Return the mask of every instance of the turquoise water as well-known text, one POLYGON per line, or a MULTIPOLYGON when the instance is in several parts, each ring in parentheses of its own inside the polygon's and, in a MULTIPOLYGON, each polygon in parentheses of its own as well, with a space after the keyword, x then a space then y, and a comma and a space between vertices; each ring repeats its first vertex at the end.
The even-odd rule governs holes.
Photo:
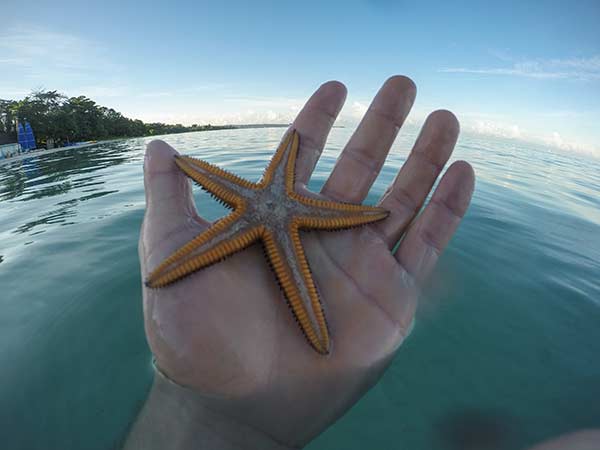
MULTIPOLYGON (((600 426, 600 165, 600 161, 514 141, 462 135, 454 156, 471 161, 479 177, 472 206, 426 290, 416 327, 381 382, 343 418, 309 446, 309 450, 342 449, 521 449, 543 438, 582 427, 600 426)), ((0 167, 0 434, 4 449, 107 449, 116 446, 146 395, 151 379, 150 356, 143 334, 137 240, 144 207, 142 164, 146 138, 103 144, 76 152, 60 152, 0 167)), ((194 153, 248 178, 258 178, 284 130, 260 129, 194 133, 162 137, 181 151, 194 153)), ((416 132, 409 129, 401 134, 368 200, 374 203, 402 164, 416 132)), ((316 190, 324 181, 351 129, 335 128, 311 182, 316 190)), ((209 220, 219 217, 224 211, 197 189, 198 208, 209 220)))

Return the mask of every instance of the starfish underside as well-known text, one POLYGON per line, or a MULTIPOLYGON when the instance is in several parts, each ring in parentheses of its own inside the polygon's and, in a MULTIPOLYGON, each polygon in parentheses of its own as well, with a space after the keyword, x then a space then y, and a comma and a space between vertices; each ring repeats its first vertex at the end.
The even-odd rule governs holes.
POLYGON ((224 259, 260 240, 264 247, 266 255, 298 324, 311 346, 320 354, 328 354, 331 343, 327 322, 300 238, 299 231, 308 229, 337 230, 368 224, 386 218, 389 212, 381 208, 331 201, 299 194, 294 190, 295 176, 295 166, 299 143, 298 134, 294 129, 284 138, 258 184, 248 181, 204 161, 187 156, 177 156, 175 161, 179 168, 208 192, 233 210, 230 214, 219 220, 169 256, 151 273, 146 281, 147 287, 158 288, 171 284, 192 273, 224 259))

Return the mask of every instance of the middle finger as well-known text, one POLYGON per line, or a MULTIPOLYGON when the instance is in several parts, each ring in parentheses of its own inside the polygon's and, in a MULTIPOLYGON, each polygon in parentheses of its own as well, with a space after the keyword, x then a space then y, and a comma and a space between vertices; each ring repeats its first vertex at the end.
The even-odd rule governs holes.
POLYGON ((384 162, 394 140, 409 112, 415 99, 416 89, 414 84, 409 78, 402 76, 393 76, 386 81, 373 100, 367 112, 337 161, 329 178, 323 187, 321 192, 332 199, 346 202, 359 203, 363 201, 376 178, 384 162))

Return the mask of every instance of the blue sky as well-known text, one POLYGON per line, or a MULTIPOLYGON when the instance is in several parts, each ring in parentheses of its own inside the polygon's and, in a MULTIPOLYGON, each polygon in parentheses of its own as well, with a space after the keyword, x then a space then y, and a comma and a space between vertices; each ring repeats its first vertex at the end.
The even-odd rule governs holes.
POLYGON ((429 1, 349 0, 341 2, 286 1, 254 2, 134 2, 108 0, 101 2, 39 1, 11 2, 2 6, 3 18, 0 27, 0 98, 18 98, 35 88, 59 89, 69 95, 87 95, 104 105, 114 107, 129 116, 149 121, 192 123, 289 122, 315 88, 329 78, 345 82, 350 93, 339 122, 349 124, 356 122, 381 84, 391 74, 408 74, 419 87, 412 120, 418 124, 430 110, 445 108, 453 110, 467 131, 547 142, 568 149, 600 153, 600 1, 576 1, 437 2, 429 1))

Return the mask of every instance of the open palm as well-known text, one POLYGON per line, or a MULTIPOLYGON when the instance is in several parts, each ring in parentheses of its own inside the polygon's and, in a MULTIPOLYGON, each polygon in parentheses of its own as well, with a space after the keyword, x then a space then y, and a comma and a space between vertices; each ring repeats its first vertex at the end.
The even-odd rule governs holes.
MULTIPOLYGON (((340 416, 379 378, 408 331, 414 315, 418 291, 464 215, 473 190, 474 174, 466 162, 456 162, 447 170, 427 207, 416 217, 455 145, 459 128, 455 117, 447 111, 432 112, 400 173, 380 201, 380 205, 390 211, 390 216, 378 224, 344 231, 303 233, 302 240, 327 316, 333 344, 329 356, 318 355, 305 340, 291 313, 258 244, 164 289, 144 289, 144 311, 147 336, 158 365, 173 381, 202 393, 224 413, 288 446, 302 446, 340 416), (401 244, 394 254, 391 250, 401 238, 401 244)), ((339 159, 320 195, 333 200, 360 203, 365 199, 415 98, 415 85, 406 77, 392 77, 383 85, 339 159)), ((196 213, 189 181, 173 162, 174 149, 159 140, 148 145, 145 167, 147 208, 140 240, 140 257, 143 279, 173 251, 210 226, 196 213)), ((292 125, 301 136, 297 164, 296 191, 303 192, 345 98, 345 87, 336 81, 323 84, 307 103, 292 125)))

